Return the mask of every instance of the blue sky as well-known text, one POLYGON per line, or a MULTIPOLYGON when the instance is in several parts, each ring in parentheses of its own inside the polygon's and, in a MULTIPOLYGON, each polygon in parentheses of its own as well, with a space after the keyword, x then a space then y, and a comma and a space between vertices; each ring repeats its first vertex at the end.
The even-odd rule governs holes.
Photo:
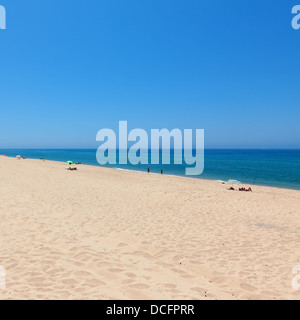
POLYGON ((95 147, 99 145, 95 140, 97 131, 103 128, 117 129, 119 120, 127 120, 129 129, 174 128, 205 129, 206 148, 300 148, 300 32, 291 28, 291 10, 300 0, 229 0, 225 1, 185 0, 90 0, 86 1, 54 0, 0 0, 7 12, 7 30, 0 30, 0 148, 34 148, 95 147))

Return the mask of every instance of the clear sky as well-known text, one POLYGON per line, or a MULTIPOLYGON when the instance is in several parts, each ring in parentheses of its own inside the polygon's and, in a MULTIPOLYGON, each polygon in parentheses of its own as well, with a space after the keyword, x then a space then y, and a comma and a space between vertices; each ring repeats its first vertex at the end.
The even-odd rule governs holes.
POLYGON ((103 128, 117 129, 119 120, 127 120, 129 128, 205 129, 206 148, 300 148, 300 31, 293 30, 291 26, 292 15, 291 10, 300 0, 150 0, 0 0, 7 13, 7 30, 0 30, 0 148, 34 148, 95 147, 99 145, 95 140, 97 131, 103 128))

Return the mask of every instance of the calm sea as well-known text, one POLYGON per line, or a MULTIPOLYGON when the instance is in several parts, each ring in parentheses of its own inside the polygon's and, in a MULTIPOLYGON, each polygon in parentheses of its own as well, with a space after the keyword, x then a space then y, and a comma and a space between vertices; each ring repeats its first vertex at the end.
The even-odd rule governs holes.
MULTIPOLYGON (((203 175, 193 178, 199 178, 219 180, 237 179, 244 183, 296 189, 300 189, 300 150, 226 150, 209 149, 205 151, 205 162, 203 175)), ((42 157, 47 160, 61 161, 64 162, 69 160, 85 164, 99 166, 96 159, 96 150, 92 149, 32 149, 6 150, 0 148, 0 154, 5 154, 10 157, 15 157, 19 155, 29 158, 38 159, 42 157)), ((114 167, 122 169, 144 171, 150 168, 151 172, 160 173, 161 168, 165 174, 184 176, 186 165, 134 165, 129 164, 127 165, 106 165, 109 167, 114 167)))

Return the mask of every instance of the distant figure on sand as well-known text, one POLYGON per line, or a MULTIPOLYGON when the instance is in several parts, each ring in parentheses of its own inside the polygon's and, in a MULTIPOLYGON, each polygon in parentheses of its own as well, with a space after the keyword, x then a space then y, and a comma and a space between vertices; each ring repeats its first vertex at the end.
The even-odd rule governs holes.
POLYGON ((243 187, 238 189, 240 190, 239 191, 253 192, 252 191, 251 187, 250 187, 247 189, 243 187))
POLYGON ((76 166, 75 168, 68 167, 70 168, 68 168, 65 170, 76 171, 77 170, 76 166))
POLYGON ((163 174, 163 170, 161 170, 161 174, 163 174))
POLYGON ((148 168, 147 167, 147 172, 150 173, 150 169, 148 168))

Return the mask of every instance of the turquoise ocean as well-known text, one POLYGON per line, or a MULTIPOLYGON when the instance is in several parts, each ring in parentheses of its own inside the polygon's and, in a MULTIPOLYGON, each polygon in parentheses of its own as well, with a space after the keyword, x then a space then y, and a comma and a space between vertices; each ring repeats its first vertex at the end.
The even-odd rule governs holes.
MULTIPOLYGON (((286 150, 226 149, 205 149, 205 156, 204 171, 202 175, 191 177, 194 178, 220 180, 236 179, 244 183, 295 189, 300 190, 300 150, 286 150)), ((6 154, 9 157, 15 157, 19 155, 34 159, 39 159, 42 157, 46 160, 58 161, 65 162, 69 160, 89 165, 99 166, 96 157, 96 149, 0 149, 0 155, 6 154)), ((186 164, 178 165, 172 164, 173 154, 171 151, 171 165, 132 165, 128 163, 127 165, 107 165, 105 166, 128 170, 145 171, 149 168, 152 173, 160 173, 162 169, 164 174, 185 176, 186 164)))

